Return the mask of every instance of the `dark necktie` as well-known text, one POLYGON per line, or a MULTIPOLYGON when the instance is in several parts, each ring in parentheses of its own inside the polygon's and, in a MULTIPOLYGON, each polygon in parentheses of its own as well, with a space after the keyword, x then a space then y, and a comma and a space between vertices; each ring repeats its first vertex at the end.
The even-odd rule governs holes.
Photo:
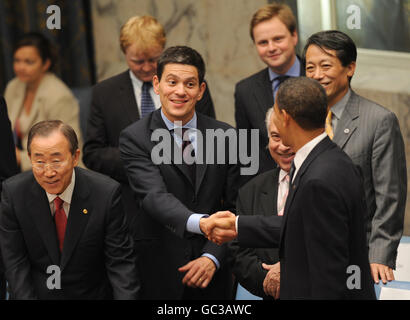
POLYGON ((273 91, 274 97, 275 100, 275 96, 277 91, 279 87, 282 83, 283 82, 287 79, 291 77, 290 76, 284 75, 283 76, 279 76, 275 78, 274 77, 273 83, 274 87, 273 91))
POLYGON ((64 238, 66 229, 67 221, 67 217, 63 208, 63 201, 61 198, 57 197, 54 200, 55 212, 54 217, 59 244, 60 252, 62 252, 63 248, 64 238))
POLYGON ((142 87, 141 100, 141 118, 143 118, 148 114, 155 110, 155 106, 149 91, 153 83, 149 82, 144 82, 142 87))
MULTIPOLYGON (((182 128, 182 137, 180 137, 182 141, 182 147, 181 145, 182 153, 182 158, 184 165, 188 167, 190 173, 190 177, 194 185, 195 184, 196 168, 195 161, 193 164, 189 164, 185 163, 184 158, 189 156, 194 157, 195 155, 195 151, 192 144, 190 140, 183 140, 185 133, 190 128, 182 128)), ((180 130, 175 130, 174 133, 179 135, 180 130)))
POLYGON ((290 181, 290 182, 289 186, 293 184, 293 179, 295 172, 296 169, 293 160, 291 166, 289 173, 290 181))

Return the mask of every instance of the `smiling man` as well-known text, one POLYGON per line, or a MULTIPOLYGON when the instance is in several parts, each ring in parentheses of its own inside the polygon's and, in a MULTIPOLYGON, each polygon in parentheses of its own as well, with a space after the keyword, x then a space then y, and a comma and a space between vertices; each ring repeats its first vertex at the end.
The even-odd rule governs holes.
POLYGON ((353 40, 347 35, 339 31, 323 31, 313 35, 308 39, 304 49, 304 56, 306 67, 306 76, 319 81, 326 91, 328 99, 328 113, 326 130, 330 138, 344 151, 349 155, 354 163, 361 168, 364 181, 364 186, 368 211, 365 215, 370 264, 373 277, 377 284, 381 278, 383 284, 394 279, 393 270, 396 266, 397 249, 402 235, 407 191, 407 172, 403 138, 400 129, 399 123, 395 114, 387 109, 356 94, 350 87, 350 82, 355 72, 357 51, 353 40))
POLYGON ((204 93, 206 85, 204 81, 205 67, 202 57, 193 49, 183 46, 179 46, 166 49, 158 61, 157 75, 153 79, 154 90, 160 97, 161 109, 153 112, 148 116, 126 128, 120 135, 120 151, 129 179, 130 185, 141 208, 141 236, 137 241, 136 248, 140 259, 139 268, 142 280, 142 299, 232 299, 231 272, 226 263, 227 253, 227 245, 218 246, 204 238, 200 233, 199 220, 205 215, 210 215, 221 210, 234 209, 237 192, 238 166, 230 162, 229 147, 225 141, 225 151, 216 148, 211 150, 214 157, 213 162, 191 164, 187 162, 179 163, 176 159, 176 153, 183 154, 189 145, 195 155, 204 154, 209 141, 200 141, 199 137, 204 136, 207 130, 234 130, 230 126, 196 112, 196 105, 204 93), (172 138, 169 147, 164 149, 164 157, 171 159, 170 163, 153 164, 152 156, 153 150, 159 143, 152 138, 158 131, 165 132, 172 138), (217 164, 217 157, 220 152, 225 152, 225 164, 217 164))
POLYGON ((120 199, 120 185, 106 176, 76 167, 78 163, 80 153, 76 134, 71 127, 57 120, 37 122, 30 130, 27 147, 33 170, 13 177, 4 182, 0 212, 0 242, 11 299, 134 299, 138 298, 139 284, 136 268, 136 260, 131 239, 128 234, 123 210, 120 199))
MULTIPOLYGON (((259 172, 261 173, 276 167, 276 163, 272 160, 268 151, 265 147, 268 143, 269 138, 265 129, 265 125, 264 121, 267 110, 273 106, 275 95, 282 81, 289 77, 296 77, 304 74, 304 70, 296 54, 295 48, 298 41, 298 37, 296 27, 296 20, 291 10, 287 5, 280 3, 273 3, 260 8, 253 16, 250 25, 250 35, 260 58, 268 67, 242 80, 236 84, 235 91, 235 115, 236 125, 238 129, 259 129, 259 172)), ((242 177, 242 182, 249 181, 250 177, 242 177)), ((250 145, 250 138, 248 135, 248 150, 251 150, 250 145)))
MULTIPOLYGON (((290 147, 285 146, 282 142, 272 116, 274 108, 270 108, 267 113, 266 118, 266 126, 269 137, 269 143, 268 147, 271 157, 278 165, 278 167, 263 173, 255 177, 239 190, 236 209, 238 215, 256 215, 273 216, 271 215, 283 216, 284 209, 289 188, 289 173, 295 154, 290 147)), ((269 299, 269 296, 278 298, 279 294, 279 257, 277 248, 241 248, 236 240, 229 244, 232 269, 238 281, 241 285, 252 293, 265 299, 269 299)))

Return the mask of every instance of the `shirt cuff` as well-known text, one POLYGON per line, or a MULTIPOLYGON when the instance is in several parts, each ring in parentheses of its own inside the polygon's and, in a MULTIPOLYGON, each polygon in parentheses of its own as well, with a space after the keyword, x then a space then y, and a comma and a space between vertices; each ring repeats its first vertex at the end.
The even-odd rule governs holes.
POLYGON ((239 216, 236 217, 235 226, 235 230, 237 234, 238 232, 238 222, 239 216))
POLYGON ((201 218, 203 217, 207 217, 209 215, 204 214, 200 214, 194 213, 188 218, 186 226, 186 230, 189 232, 197 234, 203 235, 203 232, 201 231, 199 223, 201 218))
POLYGON ((209 258, 215 263, 217 271, 219 269, 220 265, 219 261, 212 255, 207 253, 205 253, 201 255, 209 258))

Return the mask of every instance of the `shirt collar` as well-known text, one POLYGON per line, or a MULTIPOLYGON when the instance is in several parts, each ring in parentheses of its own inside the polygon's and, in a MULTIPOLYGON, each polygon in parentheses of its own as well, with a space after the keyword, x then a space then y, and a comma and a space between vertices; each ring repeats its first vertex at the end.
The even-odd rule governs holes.
MULTIPOLYGON (((169 131, 182 126, 178 125, 175 125, 174 122, 170 121, 165 115, 163 112, 162 107, 161 109, 161 116, 167 127, 169 131)), ((181 127, 184 128, 195 129, 197 128, 197 119, 196 112, 194 112, 194 114, 191 120, 181 127)))
POLYGON ((347 93, 345 94, 341 100, 340 100, 334 105, 331 108, 332 113, 334 114, 337 119, 340 119, 346 106, 349 99, 351 95, 351 91, 350 88, 349 88, 347 93))
POLYGON ((289 174, 289 172, 287 172, 282 169, 280 169, 279 176, 279 183, 282 182, 285 177, 285 176, 289 174))
MULTIPOLYGON (((294 64, 292 66, 284 75, 295 77, 298 77, 300 74, 300 62, 297 56, 296 56, 294 64)), ((269 77, 272 82, 276 77, 280 76, 284 76, 282 75, 280 75, 271 70, 271 68, 268 68, 269 73, 269 77)))
POLYGON ((327 136, 326 132, 324 132, 311 140, 296 152, 294 159, 295 170, 295 174, 292 176, 295 177, 298 170, 306 159, 315 146, 327 136))
POLYGON ((49 203, 53 202, 54 200, 57 196, 65 202, 71 205, 71 201, 75 184, 75 171, 73 168, 73 171, 71 181, 69 185, 67 187, 62 193, 58 195, 54 194, 49 194, 51 193, 46 192, 48 199, 49 203))
POLYGON ((130 76, 133 86, 134 86, 140 90, 142 90, 143 81, 142 81, 136 77, 134 73, 130 70, 129 71, 130 76))

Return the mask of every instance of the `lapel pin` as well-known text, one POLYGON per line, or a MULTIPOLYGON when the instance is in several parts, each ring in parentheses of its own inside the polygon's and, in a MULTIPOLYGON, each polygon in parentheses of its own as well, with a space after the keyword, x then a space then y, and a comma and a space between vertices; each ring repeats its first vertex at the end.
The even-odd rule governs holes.
POLYGON ((83 209, 83 214, 88 214, 88 210, 87 209, 83 209))
POLYGON ((344 128, 344 133, 347 134, 351 131, 347 128, 345 130, 344 128))

